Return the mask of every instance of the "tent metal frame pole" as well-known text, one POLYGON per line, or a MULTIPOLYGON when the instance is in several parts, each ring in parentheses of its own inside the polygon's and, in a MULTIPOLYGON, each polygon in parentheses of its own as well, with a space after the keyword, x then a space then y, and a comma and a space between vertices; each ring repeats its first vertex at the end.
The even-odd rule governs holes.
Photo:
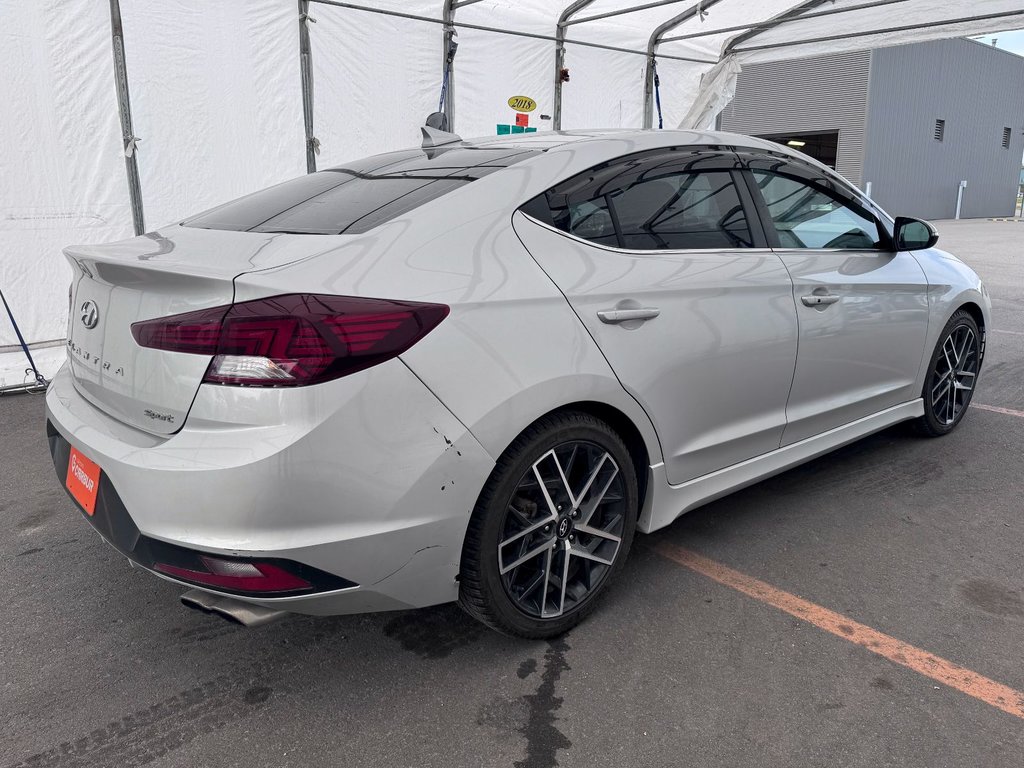
POLYGON ((723 48, 721 59, 732 52, 735 46, 749 40, 758 35, 768 31, 788 22, 797 20, 806 13, 829 2, 829 0, 806 0, 798 5, 783 12, 768 20, 763 27, 749 29, 731 39, 723 48))
POLYGON ((742 48, 732 48, 730 52, 735 53, 741 53, 773 49, 783 47, 794 47, 806 44, 824 42, 898 32, 932 28, 975 21, 983 21, 1020 16, 1024 16, 1024 9, 1002 12, 913 24, 843 34, 823 36, 780 43, 773 43, 756 46, 750 46, 742 48))
POLYGON ((453 25, 455 9, 453 0, 444 0, 442 11, 443 35, 442 54, 442 68, 441 75, 445 90, 445 100, 443 106, 447 131, 454 133, 455 129, 453 108, 455 87, 454 57, 451 53, 451 47, 456 31, 453 25))
MULTIPOLYGON (((308 2, 388 16, 436 24, 444 24, 442 19, 379 8, 335 0, 308 0, 308 2)), ((552 35, 505 29, 484 25, 453 21, 452 27, 497 33, 519 37, 557 42, 557 38, 552 35)), ((644 52, 639 50, 578 40, 565 39, 566 44, 644 56, 644 52)), ((661 58, 710 65, 716 64, 717 60, 671 55, 662 55, 661 58)), ((711 4, 711 0, 705 0, 704 4, 706 8, 711 4)))
POLYGON ((623 8, 577 19, 568 23, 567 26, 579 24, 624 15, 635 12, 683 2, 687 0, 656 0, 653 2, 648 2, 640 5, 623 8))
POLYGON ((474 4, 482 0, 444 0, 442 8, 442 22, 444 26, 442 56, 442 83, 445 83, 445 76, 447 71, 447 79, 445 89, 444 113, 446 118, 448 132, 454 133, 455 129, 454 118, 455 71, 454 62, 455 55, 452 50, 452 46, 456 33, 454 22, 455 12, 458 8, 474 4))
POLYGON ((788 21, 797 21, 822 17, 907 2, 910 0, 875 0, 861 5, 827 9, 823 11, 807 13, 789 18, 775 17, 759 23, 738 25, 682 35, 666 37, 660 41, 664 43, 695 39, 728 32, 747 32, 758 33, 772 29, 788 21))
POLYGON ((565 52, 566 30, 571 18, 574 14, 592 4, 596 0, 577 0, 562 11, 559 17, 556 27, 556 42, 554 62, 554 79, 552 127, 555 131, 561 130, 562 116, 562 95, 563 84, 561 74, 565 60, 565 52))
POLYGON ((125 54, 123 28, 119 0, 109 0, 115 85, 122 135, 122 150, 124 155, 132 216, 135 235, 142 235, 145 231, 143 202, 136 147, 139 140, 134 134, 130 102, 130 96, 125 54))
POLYGON ((311 44, 308 26, 310 22, 308 0, 298 0, 298 7, 300 70, 302 100, 305 137, 305 149, 307 173, 315 173, 317 169, 316 156, 319 143, 314 134, 314 91, 311 44))
POLYGON ((702 14, 722 0, 701 0, 694 5, 659 25, 650 36, 646 53, 646 64, 644 85, 643 128, 650 130, 653 126, 654 82, 657 50, 663 36, 683 23, 702 14))

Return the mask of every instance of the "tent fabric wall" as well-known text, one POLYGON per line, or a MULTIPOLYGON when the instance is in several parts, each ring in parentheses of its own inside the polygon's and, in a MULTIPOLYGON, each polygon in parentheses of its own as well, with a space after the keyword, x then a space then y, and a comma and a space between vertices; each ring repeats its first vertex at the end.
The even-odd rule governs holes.
MULTIPOLYGON (((69 271, 60 250, 70 242, 101 242, 131 235, 131 219, 113 80, 109 17, 106 5, 84 0, 25 2, 0 2, 0 68, 4 73, 0 85, 0 285, 28 341, 37 342, 61 339, 65 335, 69 271)), ((0 351, 18 342, 5 314, 0 311, 0 351)))
MULTIPOLYGON (((441 27, 437 25, 313 4, 309 12, 316 22, 308 25, 311 42, 314 88, 314 133, 320 144, 318 167, 328 167, 350 159, 416 144, 420 138, 419 127, 429 113, 437 110, 440 89, 441 53, 441 27), (395 55, 396 45, 401 47, 401 55, 395 55)), ((293 51, 290 72, 293 76, 293 91, 299 93, 297 51, 293 51)), ((293 155, 303 148, 301 140, 291 151, 293 155)), ((301 130, 301 107, 298 116, 301 130)))
MULTIPOLYGON (((68 271, 59 249, 70 243, 109 241, 132 235, 123 153, 113 79, 108 3, 94 0, 0 0, 0 283, 30 343, 62 339, 66 323, 68 271)), ((120 0, 146 223, 150 229, 306 171, 297 31, 299 30, 297 0, 247 0, 245 3, 198 3, 189 0, 120 0)), ((705 0, 659 46, 658 68, 665 125, 710 125, 726 101, 742 64, 972 34, 1019 26, 1024 17, 976 18, 1024 11, 1024 0, 830 0, 805 9, 811 13, 853 8, 851 11, 787 23, 729 48, 745 29, 807 4, 795 0, 705 0), (940 24, 917 29, 877 32, 902 25, 940 24), (706 76, 715 61, 729 54, 714 76, 706 76), (821 35, 836 39, 800 44, 821 35), (678 55, 708 63, 676 61, 678 55)), ((416 143, 423 118, 437 108, 442 72, 442 25, 310 2, 315 134, 321 144, 319 167, 416 143)), ((563 86, 563 127, 639 127, 643 123, 645 54, 653 29, 698 5, 687 0, 567 27, 566 65, 572 78, 563 86), (636 50, 636 54, 582 47, 571 41, 586 41, 636 50)), ((514 121, 506 101, 513 94, 534 97, 539 107, 529 116, 532 127, 551 127, 539 115, 553 113, 555 42, 461 27, 455 64, 455 128, 463 136, 493 135, 496 123, 514 121)), ((568 0, 483 0, 457 9, 454 21, 538 34, 549 39, 568 0)), ((442 0, 362 0, 376 9, 440 19, 442 0)), ((597 0, 575 15, 579 20, 639 4, 639 0, 597 0)), ((0 317, 0 358, 16 341, 6 317, 0 317)))
MULTIPOLYGON (((152 230, 225 201, 305 172, 301 96, 298 73, 296 5, 280 0, 247 0, 243 3, 197 3, 185 1, 120 0, 135 131, 139 137, 139 164, 147 229, 152 230)), ((110 56, 109 40, 102 50, 110 56)))

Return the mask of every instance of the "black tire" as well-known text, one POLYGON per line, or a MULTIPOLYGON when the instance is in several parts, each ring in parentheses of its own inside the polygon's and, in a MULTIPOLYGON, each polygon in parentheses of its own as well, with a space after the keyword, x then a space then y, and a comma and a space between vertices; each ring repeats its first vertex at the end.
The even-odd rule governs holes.
POLYGON ((922 396, 924 403, 924 415, 912 423, 919 434, 929 437, 939 437, 950 433, 962 420, 972 399, 981 365, 981 336, 977 323, 969 312, 960 309, 953 315, 941 332, 935 349, 929 360, 922 396))
POLYGON ((611 427, 587 413, 565 412, 544 417, 525 430, 503 453, 486 484, 473 511, 462 552, 459 603, 467 613, 492 628, 509 635, 527 638, 551 638, 562 634, 583 620, 596 606, 597 600, 622 568, 634 536, 638 512, 638 486, 634 466, 623 440, 611 427), (567 493, 557 471, 561 464, 570 489, 567 493), (531 552, 539 552, 518 566, 513 565, 531 552), (568 494, 578 495, 574 505, 568 494), (549 518, 547 528, 537 528, 549 518), (598 536, 584 532, 601 530, 598 536), (592 477, 588 492, 585 480, 592 477))

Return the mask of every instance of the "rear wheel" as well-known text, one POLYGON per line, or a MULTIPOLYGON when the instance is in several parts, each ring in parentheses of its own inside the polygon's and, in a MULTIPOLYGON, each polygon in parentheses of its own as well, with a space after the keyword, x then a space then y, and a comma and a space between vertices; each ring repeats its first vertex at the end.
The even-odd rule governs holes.
POLYGON ((527 638, 556 637, 577 624, 595 607, 596 600, 623 566, 634 535, 638 509, 637 481, 631 458, 621 438, 605 423, 585 413, 569 412, 546 417, 527 429, 501 456, 474 510, 463 549, 460 585, 460 605, 475 618, 502 632, 527 638))
POLYGON ((925 413, 914 424, 921 434, 932 437, 942 436, 952 431, 962 419, 972 399, 981 363, 981 336, 976 322, 969 312, 960 309, 951 318, 943 330, 931 359, 922 394, 925 413))

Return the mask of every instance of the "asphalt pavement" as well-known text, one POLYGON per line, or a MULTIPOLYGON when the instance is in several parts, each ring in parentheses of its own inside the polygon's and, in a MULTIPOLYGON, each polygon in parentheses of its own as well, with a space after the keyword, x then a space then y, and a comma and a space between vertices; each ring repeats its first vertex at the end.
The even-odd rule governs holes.
POLYGON ((1024 713, 1024 698, 1024 627, 1024 222, 940 222, 941 244, 980 271, 993 294, 995 319, 975 404, 955 434, 939 440, 924 440, 898 426, 693 512, 660 533, 639 537, 622 578, 590 620, 558 641, 526 643, 489 632, 451 606, 409 612, 319 619, 298 616, 258 629, 244 629, 181 607, 178 588, 135 569, 99 539, 70 504, 54 474, 45 443, 42 396, 0 397, 0 608, 0 768, 12 766, 345 766, 589 766, 785 766, 1018 767, 1024 765, 1024 713), (713 561, 713 575, 664 556, 676 546, 713 561), (903 644, 886 657, 883 643, 856 642, 865 628, 903 644), (767 599, 777 594, 810 605, 801 618, 767 599), (1003 708, 983 693, 1010 691, 1003 708), (957 666, 944 683, 939 661, 957 666))

